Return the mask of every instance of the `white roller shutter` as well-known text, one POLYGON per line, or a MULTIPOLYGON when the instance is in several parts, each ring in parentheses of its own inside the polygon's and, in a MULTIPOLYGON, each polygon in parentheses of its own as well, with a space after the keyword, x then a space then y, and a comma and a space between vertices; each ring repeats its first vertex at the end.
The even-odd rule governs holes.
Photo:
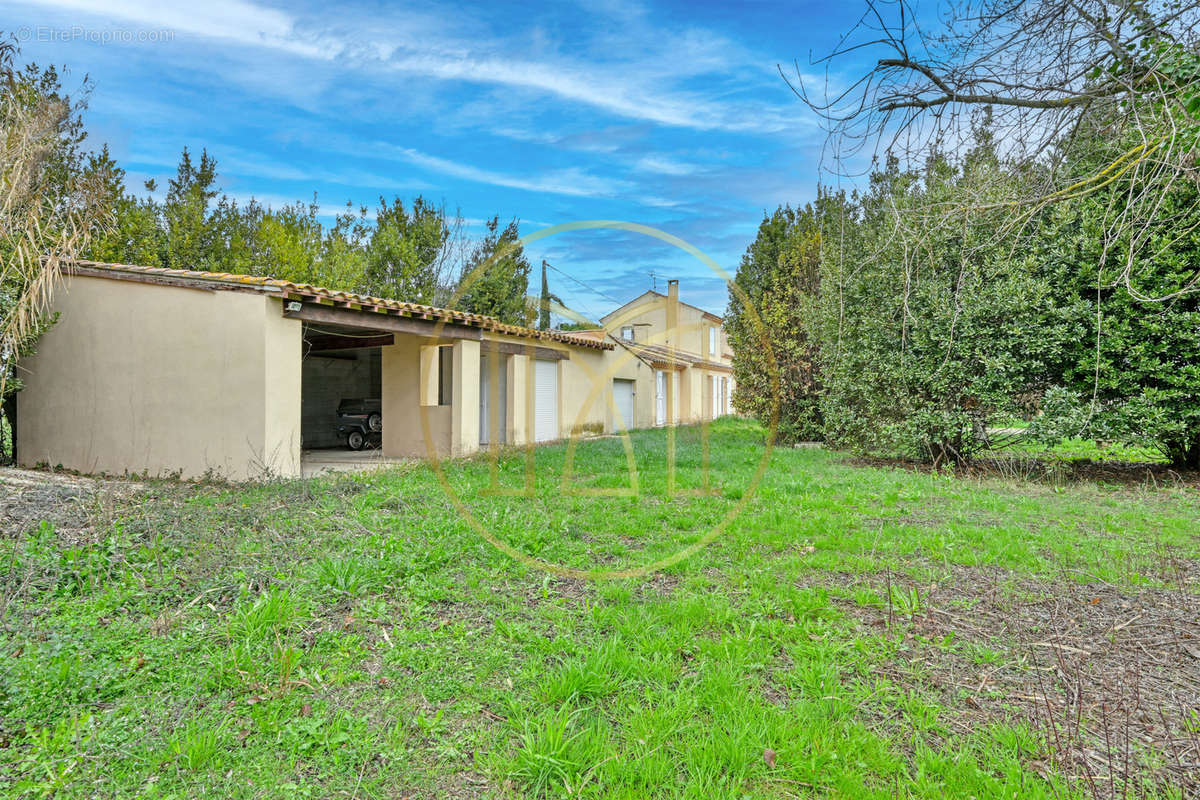
POLYGON ((558 407, 558 365, 556 361, 548 360, 535 360, 535 441, 551 441, 559 438, 558 407))
POLYGON ((667 408, 667 371, 659 370, 656 374, 656 409, 655 424, 660 426, 666 424, 667 418, 666 410, 667 408))
POLYGON ((634 381, 625 379, 613 379, 614 410, 614 430, 620 431, 632 429, 635 424, 634 381))

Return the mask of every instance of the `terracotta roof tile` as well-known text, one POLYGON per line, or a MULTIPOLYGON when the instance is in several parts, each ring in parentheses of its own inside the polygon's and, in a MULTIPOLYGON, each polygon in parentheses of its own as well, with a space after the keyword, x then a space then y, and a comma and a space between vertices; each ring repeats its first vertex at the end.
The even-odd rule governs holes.
POLYGON ((678 349, 673 349, 661 344, 652 344, 633 342, 623 342, 621 343, 637 355, 657 365, 663 365, 667 367, 699 367, 705 369, 724 371, 729 371, 731 366, 706 360, 702 356, 678 349))
POLYGON ((66 266, 68 272, 89 273, 104 277, 106 272, 118 279, 122 274, 152 279, 161 278, 164 283, 177 280, 200 281, 214 284, 215 288, 252 289, 276 293, 283 298, 345 306, 375 313, 396 313, 402 316, 412 316, 479 328, 491 332, 598 349, 613 349, 613 344, 587 336, 578 336, 559 331, 543 331, 505 323, 495 318, 469 312, 435 307, 386 298, 382 298, 259 276, 107 263, 80 260, 66 266))

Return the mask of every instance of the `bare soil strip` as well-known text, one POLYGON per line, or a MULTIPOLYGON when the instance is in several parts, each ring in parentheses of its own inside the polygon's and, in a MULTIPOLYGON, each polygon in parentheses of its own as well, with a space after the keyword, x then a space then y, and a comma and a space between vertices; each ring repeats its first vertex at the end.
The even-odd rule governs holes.
POLYGON ((1200 796, 1200 582, 1200 562, 1170 559, 1166 565, 1178 590, 1147 588, 1130 592, 1104 582, 1081 583, 1066 576, 1050 582, 999 570, 953 566, 941 568, 944 577, 924 584, 900 573, 838 576, 839 584, 869 588, 881 597, 898 599, 879 607, 847 601, 842 605, 864 625, 894 637, 917 637, 923 646, 903 648, 902 655, 880 666, 899 685, 919 684, 959 712, 951 724, 964 734, 979 723, 1013 718, 1031 721, 1045 733, 1056 768, 1077 781, 1090 796, 1119 796, 1127 780, 1149 771, 1188 796, 1200 796))

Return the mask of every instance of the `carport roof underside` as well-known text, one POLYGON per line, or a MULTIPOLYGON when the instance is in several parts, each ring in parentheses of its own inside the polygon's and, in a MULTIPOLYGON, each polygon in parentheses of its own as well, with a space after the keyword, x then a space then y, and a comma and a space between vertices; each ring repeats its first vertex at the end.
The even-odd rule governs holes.
POLYGON ((448 337, 454 331, 472 330, 478 334, 486 332, 609 351, 615 346, 608 341, 556 331, 543 331, 504 323, 494 318, 473 313, 363 295, 259 276, 243 275, 106 263, 81 260, 64 264, 66 274, 211 290, 256 292, 306 304, 312 312, 294 315, 304 320, 314 312, 325 312, 312 321, 362 328, 376 328, 383 331, 404 329, 406 321, 425 330, 440 325, 448 337))

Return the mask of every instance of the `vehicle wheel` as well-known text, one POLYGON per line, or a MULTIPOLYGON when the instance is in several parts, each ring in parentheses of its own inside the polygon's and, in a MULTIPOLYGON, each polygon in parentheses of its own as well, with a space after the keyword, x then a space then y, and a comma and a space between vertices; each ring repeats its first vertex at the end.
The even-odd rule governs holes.
POLYGON ((365 436, 359 431, 351 431, 347 437, 347 443, 350 449, 357 451, 362 449, 365 443, 365 436))
POLYGON ((373 432, 380 432, 382 429, 382 419, 381 414, 373 413, 368 418, 368 427, 373 432))

